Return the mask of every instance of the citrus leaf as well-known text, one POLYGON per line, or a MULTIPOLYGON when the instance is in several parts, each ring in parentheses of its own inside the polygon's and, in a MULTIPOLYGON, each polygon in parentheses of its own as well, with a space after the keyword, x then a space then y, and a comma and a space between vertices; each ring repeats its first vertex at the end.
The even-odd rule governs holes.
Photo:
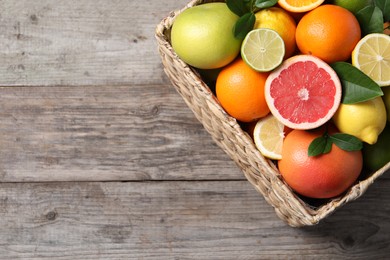
POLYGON ((335 71, 340 79, 342 86, 342 92, 343 94, 342 99, 342 103, 347 104, 351 104, 366 101, 374 98, 383 95, 383 93, 380 86, 369 77, 358 69, 349 63, 345 62, 336 62, 330 65, 335 71))
POLYGON ((360 25, 362 32, 362 36, 372 33, 382 33, 383 31, 383 24, 384 22, 382 10, 379 7, 370 5, 360 10, 356 13, 356 17, 360 25))
POLYGON ((340 148, 346 151, 355 151, 360 150, 363 148, 363 144, 361 140, 356 137, 355 136, 343 133, 337 133, 329 136, 330 141, 340 148))
POLYGON ((226 0, 226 3, 228 7, 232 12, 241 17, 242 16, 250 11, 251 10, 248 10, 247 6, 244 1, 238 0, 226 0))
POLYGON ((234 34, 236 38, 240 39, 244 39, 246 35, 249 31, 253 29, 255 22, 256 19, 254 14, 251 12, 249 13, 247 13, 240 17, 236 23, 234 29, 234 34))
POLYGON ((386 21, 390 21, 390 0, 375 0, 374 2, 376 7, 380 8, 383 14, 385 22, 386 21))
POLYGON ((310 144, 308 150, 308 156, 317 156, 323 154, 329 153, 331 150, 332 142, 330 142, 327 134, 325 134, 321 136, 314 139, 310 144))
POLYGON ((279 0, 256 0, 255 3, 255 7, 260 8, 258 9, 263 9, 271 7, 275 5, 278 1, 279 0))

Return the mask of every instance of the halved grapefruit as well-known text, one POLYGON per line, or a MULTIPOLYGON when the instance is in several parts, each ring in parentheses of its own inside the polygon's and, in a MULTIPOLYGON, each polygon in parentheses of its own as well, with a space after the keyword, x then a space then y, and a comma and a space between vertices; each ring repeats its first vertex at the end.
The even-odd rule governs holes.
POLYGON ((297 55, 286 60, 275 70, 268 76, 265 85, 265 98, 271 112, 282 124, 293 129, 313 129, 322 125, 326 122, 331 119, 339 106, 341 100, 342 90, 340 81, 335 71, 325 62, 315 56, 307 55, 297 55))

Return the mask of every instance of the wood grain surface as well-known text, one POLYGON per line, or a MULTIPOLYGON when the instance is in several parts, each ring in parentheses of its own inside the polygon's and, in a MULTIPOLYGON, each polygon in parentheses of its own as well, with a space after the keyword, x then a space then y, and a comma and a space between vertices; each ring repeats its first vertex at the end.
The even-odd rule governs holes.
POLYGON ((0 214, 2 221, 8 221, 9 225, 0 227, 0 260, 21 257, 31 259, 207 259, 383 259, 390 254, 389 235, 390 207, 388 201, 390 197, 389 180, 377 183, 366 195, 365 199, 352 203, 314 227, 300 228, 291 228, 284 223, 275 219, 273 209, 258 196, 248 182, 236 181, 211 181, 121 182, 99 182, 27 184, 23 183, 7 184, 0 185, 0 214), (382 204, 381 210, 377 209, 378 202, 382 204))
POLYGON ((0 165, 0 259, 293 259, 387 259, 390 252, 390 210, 389 171, 376 181, 361 198, 348 204, 314 227, 291 228, 277 217, 273 209, 245 179, 241 171, 213 141, 171 85, 163 70, 154 36, 155 26, 173 10, 182 8, 188 1, 78 0, 61 1, 55 0, 20 1, 0 0, 0 165))

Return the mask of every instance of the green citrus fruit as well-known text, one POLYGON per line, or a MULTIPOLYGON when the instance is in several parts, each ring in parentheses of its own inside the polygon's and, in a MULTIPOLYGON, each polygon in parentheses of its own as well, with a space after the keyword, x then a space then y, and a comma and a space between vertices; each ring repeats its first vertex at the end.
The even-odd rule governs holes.
POLYGON ((333 0, 333 2, 334 4, 344 8, 352 12, 352 13, 356 13, 363 8, 371 4, 372 2, 372 0, 333 0))
POLYGON ((285 47, 284 42, 280 35, 275 31, 271 29, 265 28, 261 28, 252 30, 247 34, 242 44, 241 49, 241 55, 245 62, 253 69, 260 72, 267 72, 272 70, 281 64, 283 60, 285 53, 285 47))
POLYGON ((230 10, 225 3, 208 3, 188 8, 177 16, 173 24, 171 34, 171 41, 173 49, 182 60, 191 66, 202 69, 213 69, 222 67, 233 61, 240 52, 241 40, 234 37, 233 28, 239 17, 232 12, 230 10))
POLYGON ((382 133, 378 136, 378 140, 375 144, 371 145, 364 143, 363 153, 364 163, 365 167, 370 170, 375 171, 381 168, 390 161, 390 146, 389 148, 390 140, 390 123, 388 123, 382 133))

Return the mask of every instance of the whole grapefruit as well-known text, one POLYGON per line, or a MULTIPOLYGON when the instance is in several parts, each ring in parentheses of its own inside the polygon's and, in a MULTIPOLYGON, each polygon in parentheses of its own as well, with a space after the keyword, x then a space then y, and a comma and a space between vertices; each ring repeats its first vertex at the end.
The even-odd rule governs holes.
POLYGON ((363 163, 362 151, 345 151, 333 144, 330 153, 314 156, 308 156, 308 147, 313 140, 323 134, 324 130, 309 131, 303 130, 294 130, 287 135, 283 144, 282 159, 278 161, 279 170, 285 181, 293 190, 302 195, 307 197, 320 199, 336 197, 346 191, 357 179, 362 169, 363 163))

